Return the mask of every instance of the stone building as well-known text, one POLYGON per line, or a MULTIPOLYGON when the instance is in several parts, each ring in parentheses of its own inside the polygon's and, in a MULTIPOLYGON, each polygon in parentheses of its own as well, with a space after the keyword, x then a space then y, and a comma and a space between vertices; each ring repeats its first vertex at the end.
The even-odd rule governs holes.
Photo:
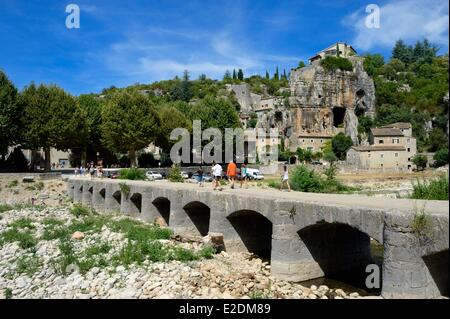
POLYGON ((378 128, 373 128, 369 135, 370 145, 364 146, 354 146, 347 152, 347 163, 355 168, 366 170, 383 171, 411 171, 414 166, 411 159, 417 154, 417 145, 416 140, 412 135, 412 127, 410 123, 396 123, 378 128))
POLYGON ((342 42, 338 42, 319 52, 308 60, 311 63, 318 61, 328 56, 333 56, 337 57, 338 56, 347 58, 352 56, 356 56, 357 52, 352 46, 347 44, 347 43, 342 42))

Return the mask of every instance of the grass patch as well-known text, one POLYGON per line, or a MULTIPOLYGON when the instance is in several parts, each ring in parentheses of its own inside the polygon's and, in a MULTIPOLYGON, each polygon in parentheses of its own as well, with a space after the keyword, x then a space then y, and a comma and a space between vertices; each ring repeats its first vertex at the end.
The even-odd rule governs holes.
POLYGON ((26 228, 31 229, 35 229, 35 226, 32 224, 33 222, 34 221, 29 218, 22 218, 15 221, 10 224, 11 227, 21 229, 26 228))
POLYGON ((5 300, 6 299, 12 299, 13 295, 12 290, 11 288, 5 288, 4 293, 5 300))
POLYGON ((44 189, 44 183, 41 181, 37 181, 39 182, 33 182, 30 186, 29 184, 26 188, 26 190, 36 191, 40 191, 44 189))
POLYGON ((35 237, 28 231, 22 232, 15 228, 10 229, 4 232, 0 235, 0 245, 3 245, 5 243, 18 242, 20 247, 24 249, 33 248, 37 243, 37 241, 35 237))
POLYGON ((263 292, 258 291, 254 291, 252 292, 251 292, 249 297, 252 299, 257 300, 264 299, 268 299, 263 292))
POLYGON ((11 205, 5 204, 0 204, 0 213, 3 213, 14 209, 15 208, 11 205))
POLYGON ((133 220, 129 219, 122 219, 120 220, 111 221, 109 225, 113 231, 118 232, 124 233, 127 238, 131 240, 138 241, 145 241, 163 239, 170 239, 172 232, 171 230, 152 225, 146 225, 138 221, 133 220))
POLYGON ((17 187, 19 182, 16 180, 14 180, 10 182, 6 185, 6 188, 10 188, 17 187))
POLYGON ((91 214, 96 212, 92 210, 92 209, 84 207, 83 205, 79 204, 74 204, 70 211, 74 216, 78 218, 78 217, 87 216, 91 215, 91 214))
POLYGON ((413 184, 413 192, 411 196, 412 199, 437 200, 442 200, 449 201, 449 181, 447 176, 442 176, 439 178, 434 180, 428 181, 423 181, 417 180, 417 182, 413 184))
POLYGON ((27 274, 30 278, 34 274, 39 271, 39 270, 42 266, 42 261, 38 256, 34 255, 30 256, 21 256, 21 257, 17 259, 17 263, 16 270, 17 272, 27 274))

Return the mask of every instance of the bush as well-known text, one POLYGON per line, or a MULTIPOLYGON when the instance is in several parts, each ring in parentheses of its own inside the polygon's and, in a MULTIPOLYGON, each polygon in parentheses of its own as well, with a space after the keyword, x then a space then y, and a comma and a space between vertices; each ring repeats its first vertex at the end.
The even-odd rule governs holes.
POLYGON ((426 168, 428 161, 427 157, 424 155, 418 155, 414 156, 413 160, 412 160, 414 164, 415 165, 417 166, 417 170, 422 170, 422 171, 426 168))
POLYGON ((438 168, 444 166, 449 163, 449 152, 448 148, 444 148, 444 149, 439 150, 434 156, 433 158, 435 162, 434 161, 434 166, 438 168))
POLYGON ((144 171, 140 169, 136 168, 132 168, 130 169, 122 169, 119 171, 119 175, 118 178, 124 180, 146 180, 146 175, 144 171))
POLYGON ((320 176, 313 170, 308 169, 306 166, 302 165, 294 169, 291 179, 291 187, 293 190, 305 192, 312 192, 317 193, 322 191, 322 183, 320 176))
POLYGON ((412 199, 437 200, 444 200, 449 201, 449 181, 447 176, 443 176, 438 179, 429 182, 423 181, 422 182, 418 180, 417 183, 413 184, 413 192, 411 196, 412 199))
POLYGON ((325 70, 329 72, 333 72, 337 70, 346 71, 353 71, 353 65, 347 58, 328 56, 321 60, 321 65, 325 70))
POLYGON ((177 165, 173 165, 168 175, 168 178, 170 182, 183 183, 184 181, 183 177, 182 176, 180 167, 177 165))

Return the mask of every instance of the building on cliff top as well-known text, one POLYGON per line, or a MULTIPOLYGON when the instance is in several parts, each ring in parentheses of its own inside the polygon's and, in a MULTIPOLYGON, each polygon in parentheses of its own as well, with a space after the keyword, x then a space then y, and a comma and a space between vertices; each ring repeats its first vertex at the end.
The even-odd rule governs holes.
POLYGON ((347 164, 358 169, 376 171, 411 171, 413 168, 412 158, 417 154, 417 146, 416 139, 412 137, 412 127, 410 123, 395 123, 385 126, 371 129, 369 136, 370 145, 362 146, 354 146, 347 152, 347 164))
POLYGON ((338 42, 319 52, 314 56, 309 59, 309 62, 312 63, 316 61, 318 61, 328 56, 333 56, 337 57, 338 56, 346 58, 352 56, 356 56, 357 52, 352 46, 347 44, 347 43, 342 42, 338 42))

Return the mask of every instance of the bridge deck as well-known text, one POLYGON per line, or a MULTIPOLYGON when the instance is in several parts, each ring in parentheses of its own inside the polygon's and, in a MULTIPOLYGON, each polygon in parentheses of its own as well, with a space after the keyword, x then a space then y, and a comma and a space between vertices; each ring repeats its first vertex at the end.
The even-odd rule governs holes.
MULTIPOLYGON (((373 197, 366 195, 342 194, 329 194, 309 193, 280 191, 276 189, 263 189, 257 188, 239 189, 241 188, 231 189, 226 185, 222 191, 214 191, 211 184, 207 184, 202 188, 193 183, 173 183, 165 181, 159 181, 155 182, 143 181, 115 180, 105 179, 104 181, 119 183, 126 183, 131 185, 142 186, 151 185, 169 189, 182 190, 186 189, 195 190, 202 192, 214 192, 222 194, 230 194, 252 198, 277 199, 289 200, 307 203, 312 203, 341 206, 350 206, 355 207, 388 210, 395 210, 414 213, 415 206, 419 210, 425 207, 425 210, 428 214, 449 216, 449 201, 434 201, 373 197)), ((89 178, 80 178, 78 177, 74 180, 92 180, 89 178)), ((93 179, 96 181, 101 181, 101 179, 93 179)))

